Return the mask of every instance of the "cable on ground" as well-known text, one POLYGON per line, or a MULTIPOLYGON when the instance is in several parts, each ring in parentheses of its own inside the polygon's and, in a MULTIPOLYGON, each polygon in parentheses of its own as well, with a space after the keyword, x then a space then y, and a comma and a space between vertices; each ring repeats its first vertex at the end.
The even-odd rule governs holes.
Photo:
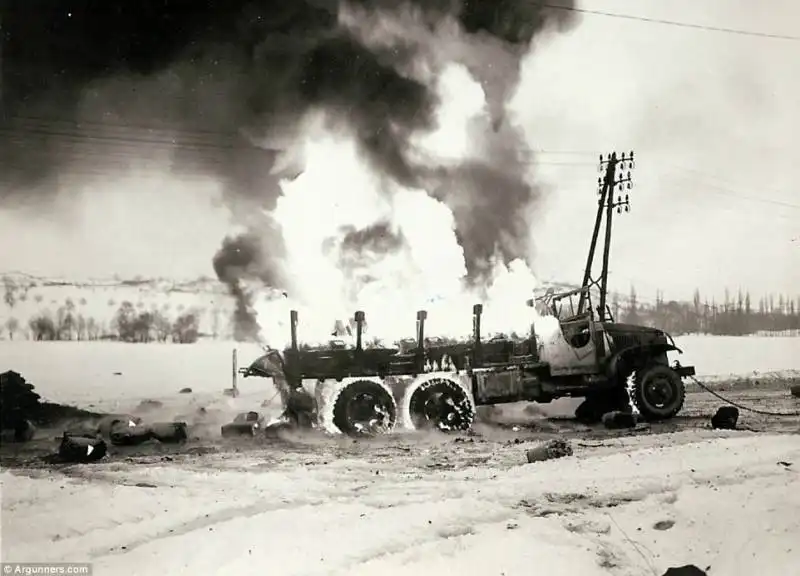
POLYGON ((701 388, 719 399, 739 409, 757 414, 776 417, 795 417, 800 416, 800 412, 785 413, 768 411, 742 405, 727 398, 716 392, 706 385, 702 383, 693 376, 689 378, 701 388))

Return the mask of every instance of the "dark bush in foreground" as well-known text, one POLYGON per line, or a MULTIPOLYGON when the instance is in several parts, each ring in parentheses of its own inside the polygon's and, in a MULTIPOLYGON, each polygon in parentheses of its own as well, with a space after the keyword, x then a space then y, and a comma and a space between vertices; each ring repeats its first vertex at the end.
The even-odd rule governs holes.
POLYGON ((73 419, 98 418, 100 414, 86 411, 70 406, 46 402, 42 402, 39 394, 34 391, 34 386, 26 381, 22 375, 13 371, 8 371, 0 374, 0 420, 4 429, 17 429, 26 420, 38 426, 46 426, 73 419))

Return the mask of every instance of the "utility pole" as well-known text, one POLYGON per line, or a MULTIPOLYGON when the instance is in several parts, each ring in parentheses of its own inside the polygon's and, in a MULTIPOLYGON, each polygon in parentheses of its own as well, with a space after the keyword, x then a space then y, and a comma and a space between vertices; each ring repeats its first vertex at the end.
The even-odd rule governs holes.
MULTIPOLYGON (((598 178, 598 208, 591 242, 582 284, 583 289, 600 288, 600 299, 598 310, 600 321, 606 321, 608 279, 612 224, 615 207, 618 213, 630 211, 629 193, 622 196, 623 190, 631 190, 632 184, 630 169, 635 168, 634 154, 632 150, 627 156, 624 152, 618 157, 614 151, 605 158, 601 155, 598 170, 605 173, 604 177, 598 178), (592 278, 592 270, 600 229, 605 215, 605 231, 602 272, 599 278, 592 278)), ((588 302, 587 296, 588 290, 584 290, 580 296, 578 313, 585 313, 588 302)))

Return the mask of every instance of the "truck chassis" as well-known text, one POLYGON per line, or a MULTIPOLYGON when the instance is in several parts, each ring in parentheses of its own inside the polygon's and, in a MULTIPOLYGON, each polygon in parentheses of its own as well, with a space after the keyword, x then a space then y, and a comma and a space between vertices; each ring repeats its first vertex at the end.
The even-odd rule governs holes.
MULTIPOLYGON (((364 312, 355 312, 355 346, 347 347, 339 341, 314 349, 298 342, 298 311, 290 311, 291 345, 283 351, 269 350, 241 372, 244 376, 272 377, 279 390, 284 408, 282 423, 304 427, 319 424, 321 390, 334 381, 339 389, 332 403, 332 422, 339 431, 350 435, 383 433, 392 430, 400 422, 404 428, 418 429, 431 427, 446 431, 470 429, 475 417, 475 407, 525 401, 546 403, 563 396, 586 398, 575 414, 586 422, 599 421, 604 413, 616 410, 631 411, 631 400, 645 420, 671 419, 682 407, 685 393, 682 378, 693 375, 695 368, 668 364, 667 351, 680 351, 660 330, 594 321, 591 317, 561 321, 562 339, 570 332, 578 338, 560 344, 576 354, 560 365, 542 359, 545 344, 538 342, 533 324, 528 338, 495 337, 484 341, 481 334, 482 304, 473 305, 473 332, 470 341, 457 342, 425 337, 426 310, 417 312, 417 338, 401 342, 396 348, 363 346, 364 312), (634 378, 632 399, 628 393, 628 380, 634 378)), ((562 297, 581 293, 577 290, 562 297)))

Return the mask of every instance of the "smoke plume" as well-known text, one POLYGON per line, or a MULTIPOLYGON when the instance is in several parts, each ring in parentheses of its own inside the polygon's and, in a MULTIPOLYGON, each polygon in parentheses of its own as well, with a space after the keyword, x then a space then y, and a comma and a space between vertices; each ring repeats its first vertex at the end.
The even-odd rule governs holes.
MULTIPOLYGON (((156 151, 167 157, 174 175, 207 175, 223 183, 227 205, 246 232, 240 237, 226 239, 213 261, 215 270, 237 301, 236 324, 239 337, 251 337, 255 320, 243 286, 250 280, 284 288, 289 282, 280 265, 284 256, 281 232, 272 217, 288 169, 297 170, 285 152, 297 138, 309 113, 322 112, 330 130, 349 134, 378 173, 400 185, 424 189, 452 208, 470 279, 481 279, 497 254, 505 260, 526 255, 528 243, 524 214, 537 194, 527 178, 528 159, 519 156, 520 135, 503 114, 505 102, 517 85, 520 60, 536 35, 547 28, 562 29, 574 23, 573 0, 557 10, 524 0, 408 0, 404 2, 353 0, 233 0, 210 4, 187 0, 163 1, 86 0, 42 5, 32 12, 13 2, 3 24, 6 31, 4 105, 0 144, 3 202, 36 203, 52 198, 59 175, 72 166, 95 167, 105 150, 111 164, 124 168, 133 156, 156 151), (436 89, 436 75, 451 62, 464 65, 485 89, 491 119, 475 126, 470 138, 482 142, 482 157, 451 166, 420 153, 414 139, 435 127, 440 96, 436 89)), ((352 257, 360 243, 368 243, 371 252, 396 251, 403 238, 374 242, 373 231, 344 230, 338 246, 352 257)), ((331 183, 331 194, 347 194, 331 183)))
POLYGON ((277 280, 272 269, 263 265, 269 260, 263 254, 262 236, 252 233, 244 233, 234 238, 225 238, 222 246, 213 259, 214 269, 218 277, 228 288, 235 301, 235 308, 233 318, 234 338, 238 341, 258 341, 260 330, 253 304, 253 296, 248 289, 247 280, 257 280, 267 286, 275 286, 277 280))

